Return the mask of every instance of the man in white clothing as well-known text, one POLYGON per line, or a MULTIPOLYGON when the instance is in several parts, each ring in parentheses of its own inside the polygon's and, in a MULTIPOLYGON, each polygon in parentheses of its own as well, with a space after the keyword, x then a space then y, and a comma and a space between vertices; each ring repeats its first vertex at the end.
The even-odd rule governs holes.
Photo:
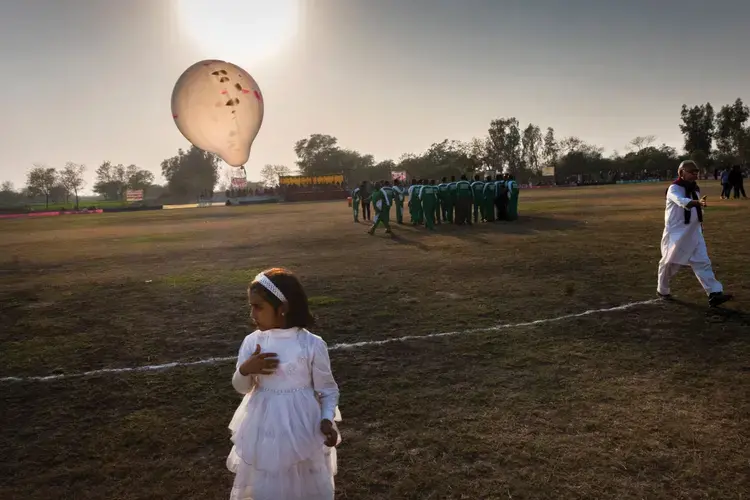
POLYGON ((690 266, 708 295, 709 306, 714 307, 731 300, 732 296, 723 292, 722 284, 715 278, 707 251, 702 229, 703 215, 702 208, 706 206, 706 198, 701 196, 696 182, 699 174, 699 168, 692 160, 681 162, 678 172, 679 178, 668 187, 666 194, 665 225, 661 245, 662 259, 659 261, 657 295, 665 300, 671 297, 669 284, 671 279, 682 266, 690 266))

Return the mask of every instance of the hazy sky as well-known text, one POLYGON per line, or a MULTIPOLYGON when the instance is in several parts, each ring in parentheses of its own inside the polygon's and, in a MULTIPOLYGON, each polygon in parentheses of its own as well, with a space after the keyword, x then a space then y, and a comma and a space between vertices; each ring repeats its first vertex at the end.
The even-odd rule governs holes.
POLYGON ((559 137, 572 134, 611 150, 621 150, 634 135, 656 134, 659 141, 682 148, 678 126, 680 105, 711 102, 717 107, 740 97, 750 100, 750 2, 734 0, 299 0, 296 18, 293 11, 270 24, 262 23, 269 2, 277 6, 282 0, 213 0, 215 14, 227 17, 222 34, 198 28, 179 14, 179 0, 3 0, 0 6, 0 61, 5 69, 1 83, 0 178, 23 186, 27 170, 36 162, 62 168, 67 160, 88 165, 90 189, 95 168, 105 160, 151 169, 160 180, 160 162, 188 144, 175 127, 169 110, 172 87, 183 70, 200 58, 228 58, 250 71, 264 92, 265 119, 248 164, 248 176, 256 178, 264 163, 294 164, 293 142, 314 132, 335 135, 343 146, 374 154, 377 160, 396 159, 405 152, 418 152, 445 138, 466 140, 484 135, 492 118, 515 116, 522 122, 554 127, 559 137), (280 47, 269 56, 268 44, 280 47))

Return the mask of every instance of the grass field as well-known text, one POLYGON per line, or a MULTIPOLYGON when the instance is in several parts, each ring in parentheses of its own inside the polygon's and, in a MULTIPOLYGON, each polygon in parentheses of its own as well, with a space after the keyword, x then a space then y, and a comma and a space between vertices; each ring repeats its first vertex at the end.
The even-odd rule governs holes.
MULTIPOLYGON (((394 237, 365 235, 366 226, 353 223, 345 203, 290 204, 0 221, 0 377, 23 377, 233 356, 249 329, 245 290, 249 279, 261 269, 282 264, 300 274, 320 323, 316 330, 330 345, 481 328, 562 316, 654 298, 665 184, 522 191, 518 222, 462 227, 440 227, 434 234, 410 226, 396 227, 394 237)), ((750 497, 750 334, 748 260, 750 202, 719 202, 719 187, 711 182, 704 229, 717 276, 737 298, 726 311, 709 311, 696 278, 686 269, 673 282, 677 303, 652 303, 553 322, 331 351, 333 368, 341 389, 342 432, 336 497, 344 499, 671 499, 694 498, 743 499, 750 497)), ((45 381, 1 382, 0 499, 227 499, 232 478, 223 464, 230 448, 227 426, 240 398, 231 388, 232 361, 149 372, 110 374, 45 381)))

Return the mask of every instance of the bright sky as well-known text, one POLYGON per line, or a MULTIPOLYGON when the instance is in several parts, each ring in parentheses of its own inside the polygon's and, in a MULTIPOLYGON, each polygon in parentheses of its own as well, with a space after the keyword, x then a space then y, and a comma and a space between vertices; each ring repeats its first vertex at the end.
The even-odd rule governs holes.
POLYGON ((294 165, 293 142, 314 132, 338 136, 341 145, 374 154, 377 159, 397 159, 402 153, 423 151, 433 142, 484 135, 492 118, 515 116, 522 122, 555 127, 558 136, 575 135, 604 147, 606 151, 621 150, 633 136, 653 134, 670 145, 683 146, 678 126, 680 105, 712 102, 716 108, 746 94, 750 80, 750 2, 735 0, 304 0, 5 0, 0 5, 0 58, 5 75, 0 84, 3 114, 0 132, 0 179, 23 186, 27 170, 36 162, 62 168, 67 160, 87 164, 90 188, 94 169, 105 160, 152 170, 160 180, 160 161, 189 145, 173 125, 169 98, 177 78, 190 64, 205 58, 226 59, 246 68, 258 82, 264 94, 265 118, 247 167, 249 177, 255 178, 266 163, 294 165))

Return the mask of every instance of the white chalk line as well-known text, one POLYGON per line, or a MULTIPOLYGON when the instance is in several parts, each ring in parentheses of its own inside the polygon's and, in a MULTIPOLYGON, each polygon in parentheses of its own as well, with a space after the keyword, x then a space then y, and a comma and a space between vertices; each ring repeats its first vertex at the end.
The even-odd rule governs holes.
MULTIPOLYGON (((340 343, 329 346, 329 351, 345 350, 371 346, 378 346, 391 343, 460 335, 484 332, 490 332, 516 328, 531 327, 543 324, 553 323, 598 314, 602 314, 627 310, 632 308, 658 303, 658 299, 633 302, 611 308, 593 309, 578 313, 520 323, 505 324, 487 327, 422 335, 411 335, 375 341, 365 341, 353 343, 340 343)), ((173 362, 162 364, 120 368, 107 368, 69 374, 56 374, 44 376, 14 377, 6 377, 0 378, 0 382, 28 382, 35 381, 42 382, 107 374, 119 374, 123 373, 166 370, 177 367, 184 367, 200 365, 212 365, 236 360, 236 356, 229 357, 215 357, 189 362, 173 362)))

